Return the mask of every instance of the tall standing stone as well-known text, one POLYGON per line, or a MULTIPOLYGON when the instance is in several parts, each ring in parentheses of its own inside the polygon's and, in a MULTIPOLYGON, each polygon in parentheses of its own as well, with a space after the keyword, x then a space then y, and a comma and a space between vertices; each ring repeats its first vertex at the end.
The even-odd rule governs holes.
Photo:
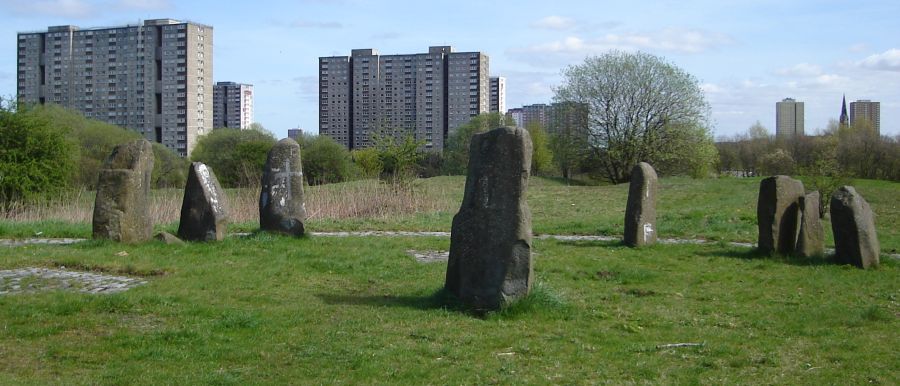
POLYGON ((525 296, 529 293, 533 278, 531 255, 531 216, 525 197, 532 156, 532 144, 528 132, 522 129, 504 127, 473 136, 470 147, 470 157, 463 201, 460 210, 453 218, 450 250, 445 287, 465 303, 477 309, 497 309, 502 305, 525 296))
POLYGON ((228 212, 225 194, 211 168, 200 162, 193 162, 190 167, 185 189, 178 232, 178 237, 184 240, 195 241, 222 241, 226 234, 228 212))
POLYGON ((624 244, 634 247, 645 245, 652 245, 657 241, 656 212, 656 200, 658 188, 658 178, 656 172, 650 164, 642 162, 634 167, 631 173, 631 177, 625 217, 625 223, 624 244))
POLYGON ((842 186, 832 196, 830 202, 831 223, 834 236, 836 253, 835 257, 838 262, 855 265, 862 268, 877 267, 879 263, 880 247, 876 232, 873 213, 869 205, 861 195, 851 186, 842 186))
POLYGON ((799 230, 800 212, 799 199, 804 196, 805 191, 802 182, 783 175, 763 179, 760 184, 757 212, 759 233, 758 246, 760 251, 769 254, 776 252, 787 255, 793 253, 795 249, 799 230))
POLYGON ((260 229, 284 233, 301 237, 304 233, 304 222, 306 218, 306 213, 304 204, 303 181, 300 147, 292 138, 286 138, 281 140, 269 151, 261 181, 262 188, 259 200, 260 222, 260 229))
POLYGON ((796 255, 804 257, 813 257, 825 255, 825 236, 824 229, 819 211, 820 207, 820 195, 818 191, 814 191, 800 198, 799 205, 801 213, 801 222, 795 252, 796 255))
POLYGON ((99 174, 92 223, 93 239, 107 239, 128 243, 147 241, 151 238, 153 225, 149 209, 149 196, 154 157, 151 144, 145 139, 116 146, 103 164, 99 174))

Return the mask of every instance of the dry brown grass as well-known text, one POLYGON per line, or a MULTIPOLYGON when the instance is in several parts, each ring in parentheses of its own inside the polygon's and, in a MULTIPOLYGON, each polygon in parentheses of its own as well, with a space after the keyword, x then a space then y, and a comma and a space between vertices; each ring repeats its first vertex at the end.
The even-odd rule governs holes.
MULTIPOLYGON (((376 180, 364 180, 346 183, 305 187, 305 201, 309 219, 387 219, 393 216, 452 210, 455 205, 452 192, 445 192, 443 186, 415 183, 403 186, 382 183, 376 180)), ((14 204, 1 218, 16 222, 30 222, 52 220, 71 223, 91 223, 95 192, 80 189, 57 199, 31 204, 14 204)), ((226 189, 232 223, 259 222, 258 207, 259 188, 226 189)), ((167 224, 179 221, 183 192, 179 189, 162 189, 151 192, 151 205, 154 224, 167 224)))

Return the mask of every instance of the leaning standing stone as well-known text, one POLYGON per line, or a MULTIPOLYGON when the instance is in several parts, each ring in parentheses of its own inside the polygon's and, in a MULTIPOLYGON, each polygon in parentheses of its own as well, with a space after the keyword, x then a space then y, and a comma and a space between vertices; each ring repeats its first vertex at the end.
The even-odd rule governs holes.
POLYGON ((479 310, 497 309, 502 305, 525 296, 529 293, 532 283, 533 271, 531 257, 531 219, 525 196, 532 156, 532 144, 528 131, 506 127, 473 136, 470 147, 470 156, 464 196, 460 211, 453 217, 450 250, 445 287, 465 303, 479 310))
POLYGON ((180 239, 191 241, 220 241, 224 239, 226 233, 227 219, 227 204, 224 192, 211 169, 201 162, 193 162, 190 167, 185 189, 180 222, 177 234, 180 239))
POLYGON ((147 241, 151 238, 153 225, 149 209, 149 196, 154 157, 151 144, 146 140, 140 140, 116 146, 106 160, 100 170, 92 222, 93 239, 107 239, 128 243, 147 241))
POLYGON ((796 246, 800 218, 799 199, 804 196, 805 191, 802 182, 782 175, 766 178, 761 181, 757 209, 759 236, 758 245, 761 252, 769 254, 776 252, 787 255, 792 253, 796 246))
POLYGON ((868 203, 856 191, 852 186, 843 186, 832 195, 830 203, 831 222, 835 241, 836 257, 838 262, 855 265, 862 268, 877 267, 879 263, 880 247, 876 232, 873 213, 868 203))
POLYGON ((824 255, 825 249, 824 240, 825 236, 819 210, 820 206, 820 195, 818 191, 814 191, 800 198, 799 205, 801 212, 801 223, 795 253, 796 255, 804 257, 812 257, 824 255))
POLYGON ((656 212, 655 207, 658 188, 658 177, 652 166, 642 161, 632 169, 625 218, 624 244, 634 247, 645 245, 652 245, 657 241, 656 222, 656 212))
POLYGON ((261 183, 262 187, 259 200, 260 226, 262 230, 273 231, 299 236, 304 235, 304 223, 306 216, 304 201, 300 147, 293 139, 287 138, 281 140, 270 150, 263 172, 261 183))

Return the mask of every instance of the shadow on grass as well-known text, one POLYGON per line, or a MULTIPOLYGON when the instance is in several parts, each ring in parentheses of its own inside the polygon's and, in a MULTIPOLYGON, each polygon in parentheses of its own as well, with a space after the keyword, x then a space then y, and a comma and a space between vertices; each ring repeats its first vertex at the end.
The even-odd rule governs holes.
POLYGON ((529 314, 540 313, 563 317, 571 313, 571 308, 558 294, 542 283, 536 283, 531 292, 525 297, 496 310, 475 308, 462 302, 446 288, 440 288, 430 295, 421 296, 363 295, 349 295, 317 294, 328 305, 359 305, 377 307, 399 307, 425 311, 432 310, 445 310, 484 319, 515 319, 529 314))
POLYGON ((815 257, 803 257, 778 254, 769 254, 761 251, 757 248, 747 248, 723 247, 723 248, 710 251, 701 251, 696 254, 700 256, 713 257, 721 257, 745 260, 766 260, 790 265, 801 266, 843 265, 830 255, 815 257))

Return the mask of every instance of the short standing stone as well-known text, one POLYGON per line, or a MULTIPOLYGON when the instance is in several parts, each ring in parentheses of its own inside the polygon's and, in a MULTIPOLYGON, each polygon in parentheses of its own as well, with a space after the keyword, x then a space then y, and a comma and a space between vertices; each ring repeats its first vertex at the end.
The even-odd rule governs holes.
POLYGON ((178 237, 183 240, 194 241, 221 241, 225 238, 227 223, 227 208, 226 197, 211 168, 200 162, 193 162, 190 167, 185 189, 178 232, 178 237))
POLYGON ((129 243, 146 241, 151 238, 153 226, 149 208, 149 195, 154 158, 151 144, 145 139, 116 146, 104 163, 99 174, 92 224, 94 239, 107 239, 129 243))
POLYGON ((825 236, 820 214, 820 195, 818 191, 814 191, 800 198, 799 205, 801 213, 801 223, 795 253, 796 255, 804 257, 812 257, 824 255, 825 249, 824 240, 825 236))
POLYGON ((656 212, 656 199, 658 188, 658 177, 652 166, 642 161, 632 169, 625 218, 624 244, 634 247, 645 245, 652 245, 657 241, 656 212))
POLYGON ((450 250, 445 287, 466 304, 481 310, 496 309, 503 305, 527 295, 532 285, 533 271, 531 257, 531 217, 525 196, 532 156, 532 143, 527 130, 506 127, 473 136, 470 147, 470 157, 463 201, 460 210, 453 218, 450 250))
POLYGON ((763 179, 760 184, 757 212, 759 235, 758 245, 761 252, 769 254, 776 252, 787 255, 793 253, 796 246, 800 216, 799 199, 804 196, 805 191, 802 182, 783 175, 763 179))
POLYGON ((304 199, 300 147, 293 139, 285 138, 278 142, 270 151, 263 172, 261 183, 262 187, 259 200, 260 226, 262 230, 273 231, 299 236, 304 235, 304 222, 306 218, 304 199))
POLYGON ((873 213, 869 205, 853 186, 842 186, 832 196, 830 202, 831 223, 834 236, 836 253, 835 257, 838 262, 855 265, 862 268, 875 267, 879 265, 879 259, 880 247, 876 232, 873 213))

